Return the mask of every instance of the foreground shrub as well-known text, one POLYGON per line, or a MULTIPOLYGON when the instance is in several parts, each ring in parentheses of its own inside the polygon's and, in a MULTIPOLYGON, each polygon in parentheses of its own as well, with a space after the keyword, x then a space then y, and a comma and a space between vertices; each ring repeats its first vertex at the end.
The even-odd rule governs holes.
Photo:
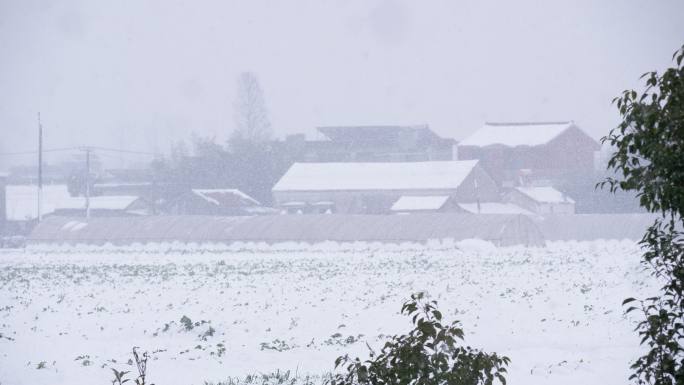
POLYGON ((642 318, 636 329, 647 352, 632 364, 633 373, 630 378, 639 384, 669 385, 684 384, 684 231, 684 122, 684 45, 672 56, 676 64, 662 73, 652 72, 643 75, 646 85, 644 93, 628 90, 615 100, 623 121, 601 141, 614 147, 615 151, 609 160, 608 167, 617 175, 602 182, 600 186, 609 186, 611 191, 623 190, 636 192, 641 206, 650 212, 660 214, 646 232, 640 243, 644 251, 641 263, 663 284, 656 296, 639 301, 634 298, 627 298, 622 305, 629 305, 625 312, 641 313, 642 318))
POLYGON ((458 343, 463 340, 464 333, 458 321, 447 324, 442 324, 442 314, 438 311, 436 301, 426 301, 423 293, 412 294, 410 300, 402 305, 401 313, 411 317, 414 328, 406 335, 398 335, 391 338, 377 355, 370 347, 370 358, 364 362, 358 358, 350 359, 348 355, 339 357, 335 362, 336 368, 342 368, 346 373, 337 373, 325 383, 329 385, 355 385, 359 384, 386 385, 489 385, 496 381, 505 384, 506 367, 510 362, 509 358, 492 353, 486 353, 458 343))

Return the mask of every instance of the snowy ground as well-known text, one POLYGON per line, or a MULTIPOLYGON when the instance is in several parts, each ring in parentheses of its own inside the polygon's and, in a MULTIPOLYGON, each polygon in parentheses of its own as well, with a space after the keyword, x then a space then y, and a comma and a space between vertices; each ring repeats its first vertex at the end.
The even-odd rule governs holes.
POLYGON ((638 339, 633 331, 633 321, 624 318, 620 304, 624 297, 648 294, 654 287, 647 274, 641 271, 637 246, 629 242, 554 243, 544 248, 493 248, 475 240, 454 244, 386 246, 377 245, 255 246, 191 253, 176 251, 161 253, 152 248, 129 251, 0 251, 0 384, 110 384, 111 369, 135 370, 127 364, 133 345, 153 353, 149 365, 150 379, 158 385, 197 384, 253 373, 289 370, 302 374, 321 374, 332 370, 335 357, 346 353, 365 355, 367 343, 374 347, 381 345, 387 335, 407 331, 411 323, 397 313, 403 301, 413 292, 426 290, 438 302, 447 320, 462 320, 467 344, 510 356, 509 384, 626 384, 629 363, 639 352, 638 339), (185 315, 192 324, 180 322, 185 315))

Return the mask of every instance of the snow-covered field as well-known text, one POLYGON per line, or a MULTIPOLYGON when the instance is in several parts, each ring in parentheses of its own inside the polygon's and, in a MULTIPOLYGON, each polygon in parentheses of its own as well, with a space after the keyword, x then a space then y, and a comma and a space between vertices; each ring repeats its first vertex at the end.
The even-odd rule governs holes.
POLYGON ((162 251, 154 247, 124 250, 29 250, 0 252, 0 384, 110 384, 111 368, 134 370, 128 363, 134 345, 150 352, 149 379, 157 385, 200 384, 253 373, 289 370, 300 375, 329 373, 336 357, 345 353, 362 356, 367 351, 366 342, 373 347, 381 346, 387 335, 409 330, 409 319, 398 314, 402 303, 412 292, 426 291, 437 301, 447 320, 462 320, 467 344, 510 356, 509 384, 626 384, 629 363, 639 352, 638 339, 632 330, 634 321, 624 318, 620 304, 624 297, 649 294, 654 285, 639 264, 639 250, 633 242, 554 243, 544 248, 495 248, 476 240, 457 243, 394 246, 373 244, 303 246, 299 245, 215 247, 202 252, 162 251))

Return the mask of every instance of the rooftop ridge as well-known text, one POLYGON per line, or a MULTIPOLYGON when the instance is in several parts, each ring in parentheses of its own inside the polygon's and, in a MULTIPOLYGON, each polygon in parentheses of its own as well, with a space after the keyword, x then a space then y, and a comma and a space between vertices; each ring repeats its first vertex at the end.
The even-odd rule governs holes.
POLYGON ((375 125, 371 124, 367 125, 330 125, 316 126, 317 129, 324 128, 349 128, 353 129, 376 128, 428 128, 430 124, 424 123, 419 124, 379 124, 375 125))
POLYGON ((568 121, 556 121, 534 122, 485 122, 485 125, 494 126, 515 126, 538 125, 557 125, 574 124, 573 119, 568 121))
POLYGON ((449 163, 458 164, 466 164, 471 163, 475 164, 479 162, 479 159, 465 159, 461 160, 432 160, 410 161, 403 161, 399 162, 389 161, 380 162, 372 161, 361 162, 355 161, 345 161, 327 162, 323 161, 317 162, 309 162, 307 161, 295 162, 292 164, 321 165, 350 165, 354 166, 359 165, 390 165, 394 166, 405 165, 412 165, 432 163, 433 164, 445 164, 449 163))

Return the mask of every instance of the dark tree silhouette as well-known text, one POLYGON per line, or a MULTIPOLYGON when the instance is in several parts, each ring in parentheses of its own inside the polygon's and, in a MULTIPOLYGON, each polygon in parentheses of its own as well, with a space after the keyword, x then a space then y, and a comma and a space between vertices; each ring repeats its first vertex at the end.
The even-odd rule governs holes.
POLYGON ((624 91, 622 95, 614 100, 622 117, 622 123, 601 140, 617 148, 607 166, 617 172, 617 177, 606 180, 599 185, 610 187, 611 191, 623 190, 636 192, 642 206, 647 210, 661 215, 647 231, 641 243, 645 251, 642 262, 663 285, 658 296, 639 301, 633 298, 626 299, 623 304, 628 305, 627 312, 643 312, 644 319, 636 326, 642 343, 648 346, 648 351, 631 366, 635 373, 630 378, 641 384, 671 385, 684 383, 684 269, 684 221, 682 217, 684 213, 684 65, 684 46, 673 56, 677 66, 667 69, 664 73, 648 72, 641 77, 646 80, 646 90, 640 94, 633 90, 624 91))

